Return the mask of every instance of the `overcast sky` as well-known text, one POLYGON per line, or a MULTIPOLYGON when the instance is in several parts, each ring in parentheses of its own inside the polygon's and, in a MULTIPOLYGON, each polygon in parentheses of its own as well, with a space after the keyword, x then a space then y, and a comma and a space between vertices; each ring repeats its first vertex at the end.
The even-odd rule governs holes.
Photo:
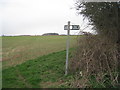
MULTIPOLYGON (((71 21, 71 24, 79 24, 80 26, 84 23, 86 23, 87 22, 83 22, 83 17, 79 15, 77 15, 77 12, 74 8, 74 6, 75 0, 0 0, 0 12, 3 12, 1 13, 0 14, 0 27, 2 31, 2 34, 7 35, 40 35, 44 33, 53 33, 66 34, 66 32, 64 29, 64 25, 67 24, 68 21, 71 21)), ((79 32, 77 31, 71 31, 71 34, 76 34, 79 32)))

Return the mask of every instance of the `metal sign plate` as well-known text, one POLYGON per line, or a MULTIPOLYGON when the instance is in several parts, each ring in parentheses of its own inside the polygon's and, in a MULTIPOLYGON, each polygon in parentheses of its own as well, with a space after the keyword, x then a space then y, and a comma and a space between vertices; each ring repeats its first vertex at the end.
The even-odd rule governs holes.
MULTIPOLYGON (((71 26, 70 29, 71 30, 79 30, 80 29, 79 25, 69 25, 71 26)), ((68 25, 64 25, 64 30, 68 30, 68 25)))
POLYGON ((68 25, 64 25, 64 30, 68 30, 68 25))
POLYGON ((72 25, 72 29, 70 30, 79 30, 80 29, 79 25, 72 25))

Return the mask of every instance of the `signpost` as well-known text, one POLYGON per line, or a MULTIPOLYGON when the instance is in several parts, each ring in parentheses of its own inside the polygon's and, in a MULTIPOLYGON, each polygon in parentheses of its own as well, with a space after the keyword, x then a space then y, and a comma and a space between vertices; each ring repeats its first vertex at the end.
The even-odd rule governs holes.
POLYGON ((66 76, 68 73, 68 62, 69 50, 69 45, 70 37, 69 39, 70 31, 71 30, 78 30, 80 29, 79 25, 70 25, 70 21, 68 21, 68 25, 64 25, 64 30, 67 30, 67 37, 66 50, 66 61, 65 74, 66 76), (70 26, 72 26, 72 28, 70 30, 70 26))

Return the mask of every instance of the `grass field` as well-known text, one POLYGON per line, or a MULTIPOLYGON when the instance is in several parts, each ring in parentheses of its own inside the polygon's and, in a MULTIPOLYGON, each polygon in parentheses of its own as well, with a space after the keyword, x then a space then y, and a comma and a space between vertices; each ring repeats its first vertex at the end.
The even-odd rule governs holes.
MULTIPOLYGON (((14 65, 20 64, 28 60, 33 59, 40 56, 48 54, 53 52, 57 52, 63 50, 67 49, 66 48, 66 36, 9 36, 7 37, 2 37, 2 45, 3 53, 2 51, 3 68, 7 68, 11 66, 16 66, 14 65)), ((70 42, 70 47, 73 47, 75 45, 76 37, 77 36, 71 36, 70 39, 71 39, 70 42)))
MULTIPOLYGON (((65 50, 63 51, 57 52, 47 55, 42 56, 32 60, 26 61, 26 62, 21 64, 14 67, 9 67, 11 68, 5 69, 3 71, 3 88, 68 88, 72 87, 71 84, 74 78, 72 75, 65 76, 64 74, 65 68, 65 55, 66 51, 65 50)), ((72 57, 72 53, 70 53, 69 57, 72 57)), ((70 51, 73 50, 72 48, 70 51)))
MULTIPOLYGON (((77 88, 77 85, 84 82, 81 81, 85 78, 81 79, 83 78, 77 74, 73 74, 73 73, 69 71, 69 73, 66 77, 65 74, 65 70, 66 48, 66 36, 22 36, 18 37, 3 37, 3 64, 4 68, 2 70, 2 87, 5 88, 77 88), (17 57, 15 56, 20 55, 17 57)), ((104 88, 106 87, 102 84, 98 82, 91 76, 90 75, 90 79, 88 82, 89 86, 95 88, 104 88)), ((76 41, 76 36, 71 36, 71 40, 70 47, 71 47, 69 57, 70 58, 69 61, 69 63, 74 53, 73 50, 74 52, 76 41)), ((104 84, 108 84, 111 85, 111 83, 109 80, 104 84)), ((120 86, 116 86, 113 88, 117 88, 120 86)))

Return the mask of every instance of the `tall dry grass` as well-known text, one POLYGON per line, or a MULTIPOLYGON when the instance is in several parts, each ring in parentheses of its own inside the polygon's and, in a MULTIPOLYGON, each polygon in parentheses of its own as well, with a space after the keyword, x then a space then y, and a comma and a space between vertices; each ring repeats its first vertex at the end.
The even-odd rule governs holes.
POLYGON ((75 74, 76 76, 75 82, 71 84, 75 87, 82 87, 80 88, 87 87, 115 87, 118 83, 118 74, 119 76, 118 69, 118 58, 119 56, 117 48, 118 46, 115 42, 110 40, 109 38, 105 37, 89 35, 88 36, 78 37, 78 45, 75 54, 74 59, 73 57, 70 63, 70 72, 75 74))

